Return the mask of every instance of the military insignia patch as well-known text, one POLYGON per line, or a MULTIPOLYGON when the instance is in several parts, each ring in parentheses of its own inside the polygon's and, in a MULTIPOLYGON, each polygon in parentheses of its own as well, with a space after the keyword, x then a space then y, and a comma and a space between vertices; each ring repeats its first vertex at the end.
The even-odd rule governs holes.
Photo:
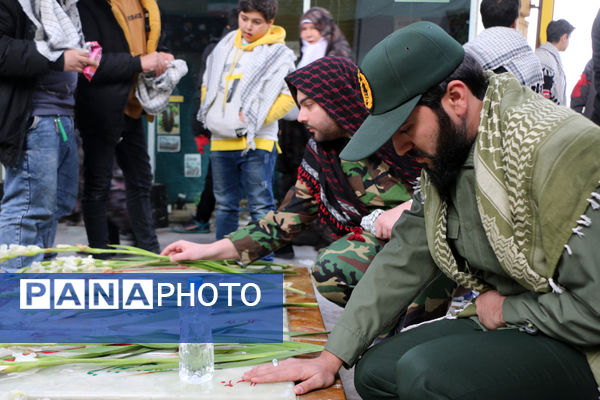
POLYGON ((358 74, 358 80, 361 92, 365 106, 371 112, 373 105, 373 101, 372 92, 369 84, 367 79, 363 73, 359 69, 358 74))

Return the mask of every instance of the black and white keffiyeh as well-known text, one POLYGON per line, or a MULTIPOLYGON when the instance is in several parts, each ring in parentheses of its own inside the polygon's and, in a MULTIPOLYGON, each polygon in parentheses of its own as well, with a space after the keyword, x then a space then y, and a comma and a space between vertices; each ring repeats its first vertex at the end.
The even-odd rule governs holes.
MULTIPOLYGON (((247 128, 246 134, 247 144, 247 149, 255 149, 254 137, 262 126, 272 105, 285 87, 284 77, 294 70, 295 54, 282 43, 273 43, 254 47, 248 63, 244 68, 244 75, 241 82, 241 94, 242 110, 247 128)), ((234 46, 236 35, 240 35, 239 30, 230 33, 218 43, 207 60, 207 71, 209 79, 206 83, 206 96, 197 114, 198 121, 204 122, 209 109, 216 97, 221 77, 229 52, 234 46)))
POLYGON ((84 45, 84 40, 78 11, 76 6, 77 0, 18 0, 25 14, 34 25, 36 29, 34 39, 38 52, 51 61, 55 61, 63 54, 64 50, 76 48, 83 49, 84 45))
POLYGON ((157 115, 166 109, 168 105, 170 96, 176 86, 179 82, 181 78, 187 74, 188 70, 187 63, 183 60, 177 59, 168 64, 165 72, 158 77, 154 77, 154 73, 140 73, 136 83, 135 94, 146 113, 153 115, 157 115))
POLYGON ((491 27, 483 31, 474 39, 464 45, 465 51, 474 56, 484 69, 494 71, 503 66, 506 71, 511 73, 518 79, 520 83, 537 91, 541 91, 543 80, 542 67, 539 60, 536 56, 525 38, 516 29, 505 27, 491 27))

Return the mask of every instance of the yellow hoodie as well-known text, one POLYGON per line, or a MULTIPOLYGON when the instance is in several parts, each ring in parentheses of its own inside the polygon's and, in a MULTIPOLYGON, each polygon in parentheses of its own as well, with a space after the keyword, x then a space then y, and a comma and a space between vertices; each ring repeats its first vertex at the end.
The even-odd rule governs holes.
MULTIPOLYGON (((239 112, 241 104, 239 84, 243 74, 243 69, 256 46, 278 43, 285 43, 285 30, 281 27, 273 25, 264 36, 253 42, 244 44, 240 30, 236 31, 233 46, 227 58, 228 72, 221 78, 225 81, 219 84, 225 88, 217 96, 209 109, 206 120, 207 125, 212 134, 211 151, 227 151, 242 150, 246 148, 246 136, 236 137, 235 132, 240 132, 244 130, 245 123, 240 119, 239 112)), ((286 88, 276 99, 270 108, 262 127, 255 137, 256 148, 268 151, 272 151, 277 142, 278 127, 276 121, 283 117, 288 111, 294 107, 295 103, 289 92, 286 88)), ((206 88, 203 84, 201 100, 205 100, 206 88)), ((208 70, 206 72, 202 82, 206 82, 208 70)))

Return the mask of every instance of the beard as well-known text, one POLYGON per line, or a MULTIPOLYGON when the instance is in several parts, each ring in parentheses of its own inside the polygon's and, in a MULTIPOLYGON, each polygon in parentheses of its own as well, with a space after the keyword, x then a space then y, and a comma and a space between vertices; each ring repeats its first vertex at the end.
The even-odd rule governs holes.
MULTIPOLYGON (((431 161, 431 166, 427 165, 423 166, 430 178, 433 185, 436 187, 442 198, 447 198, 451 188, 455 183, 458 176, 471 149, 474 139, 469 139, 467 133, 467 128, 465 119, 460 125, 454 123, 442 107, 433 111, 437 114, 439 128, 436 147, 436 156, 427 156, 431 161)), ((418 149, 415 155, 420 155, 418 149)))
POLYGON ((314 139, 318 143, 324 143, 347 137, 347 133, 342 129, 336 121, 332 120, 327 123, 321 123, 319 127, 313 126, 305 123, 304 125, 307 131, 313 130, 311 133, 314 139))

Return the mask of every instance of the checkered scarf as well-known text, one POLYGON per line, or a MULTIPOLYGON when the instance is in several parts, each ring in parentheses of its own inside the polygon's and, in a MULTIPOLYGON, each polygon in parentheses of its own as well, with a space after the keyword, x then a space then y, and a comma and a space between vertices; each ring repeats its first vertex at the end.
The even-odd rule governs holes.
POLYGON ((153 72, 139 74, 136 82, 135 91, 135 95, 140 102, 145 112, 152 115, 157 115, 164 111, 168 106, 170 96, 182 77, 186 75, 188 71, 187 63, 183 60, 177 59, 169 63, 165 72, 158 77, 155 76, 153 72))
POLYGON ((63 54, 64 50, 76 48, 82 49, 84 45, 84 40, 78 11, 76 6, 77 0, 18 0, 24 12, 35 27, 35 34, 34 39, 38 52, 50 61, 55 61, 63 54))
MULTIPOLYGON (((252 51, 252 57, 248 59, 247 64, 244 68, 244 76, 241 82, 241 111, 245 118, 247 146, 244 152, 256 148, 254 140, 256 133, 261 129, 271 107, 281 92, 284 84, 282 80, 294 67, 295 56, 291 50, 281 43, 271 43, 254 47, 252 51)), ((214 79, 223 75, 223 68, 226 63, 229 52, 234 48, 237 39, 241 44, 241 32, 239 29, 226 35, 216 46, 208 58, 206 65, 208 81, 206 83, 206 95, 197 114, 197 120, 205 123, 208 111, 216 98, 221 78, 214 79)), ((272 25, 271 30, 283 28, 272 25)))
MULTIPOLYGON (((339 154, 347 143, 348 138, 318 143, 311 138, 308 144, 301 164, 298 171, 298 179, 305 183, 319 204, 319 217, 331 227, 340 236, 359 226, 362 217, 369 214, 367 207, 356 195, 342 169, 339 154)), ((358 67, 351 61, 345 58, 334 56, 326 56, 294 72, 286 77, 286 81, 294 98, 299 90, 316 102, 351 136, 355 133, 369 114, 363 103, 358 81, 358 67)), ((412 183, 420 174, 420 166, 410 157, 397 155, 390 140, 366 161, 378 166, 382 161, 389 166, 392 175, 400 178, 407 183, 412 183)))
POLYGON ((515 76, 521 84, 531 88, 536 92, 540 92, 543 84, 542 66, 526 40, 519 32, 512 28, 504 27, 491 27, 483 31, 474 39, 464 45, 465 51, 474 56, 484 69, 494 71, 501 67, 515 76))

